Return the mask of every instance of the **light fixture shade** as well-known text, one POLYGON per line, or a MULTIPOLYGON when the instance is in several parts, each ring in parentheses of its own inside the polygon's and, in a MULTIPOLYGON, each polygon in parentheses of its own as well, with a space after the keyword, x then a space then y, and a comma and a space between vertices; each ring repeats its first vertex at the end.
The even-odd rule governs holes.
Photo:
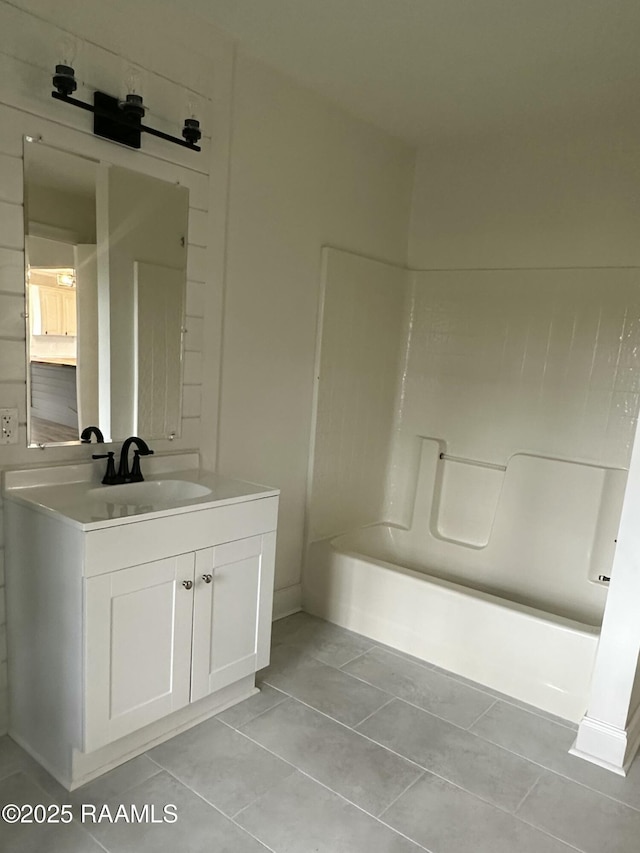
POLYGON ((70 67, 73 67, 77 54, 77 41, 71 33, 66 33, 57 40, 56 45, 57 54, 60 64, 70 67))
POLYGON ((198 120, 194 118, 185 119, 182 135, 189 144, 195 145, 200 139, 202 135, 200 128, 200 124, 198 120))
POLYGON ((77 88, 77 84, 73 67, 63 64, 56 64, 55 71, 52 80, 54 88, 63 96, 70 96, 77 88))
POLYGON ((126 63, 124 67, 124 79, 126 94, 141 95, 144 88, 143 80, 145 75, 143 69, 131 63, 126 63))
POLYGON ((120 105, 125 114, 141 119, 144 117, 146 109, 141 95, 133 93, 128 93, 124 101, 120 105))

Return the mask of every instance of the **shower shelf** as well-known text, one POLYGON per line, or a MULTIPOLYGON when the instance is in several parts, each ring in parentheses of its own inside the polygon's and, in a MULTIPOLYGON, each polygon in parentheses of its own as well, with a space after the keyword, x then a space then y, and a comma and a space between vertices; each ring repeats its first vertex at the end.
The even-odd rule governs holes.
POLYGON ((451 455, 441 452, 439 455, 439 459, 445 461, 450 461, 494 470, 505 471, 507 470, 506 466, 467 458, 451 455))

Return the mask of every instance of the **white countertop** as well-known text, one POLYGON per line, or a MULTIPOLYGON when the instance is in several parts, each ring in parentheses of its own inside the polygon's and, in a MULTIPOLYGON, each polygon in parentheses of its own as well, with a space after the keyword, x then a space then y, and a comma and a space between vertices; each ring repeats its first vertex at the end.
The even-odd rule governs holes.
POLYGON ((109 488, 122 490, 123 486, 111 487, 99 484, 105 464, 89 463, 5 472, 3 488, 4 500, 17 502, 39 512, 53 516, 64 522, 87 531, 136 522, 149 518, 156 518, 279 495, 279 490, 258 484, 226 478, 199 468, 197 454, 181 454, 174 456, 161 456, 145 457, 142 461, 146 481, 173 479, 198 483, 210 489, 210 493, 203 496, 156 506, 140 506, 109 502, 109 488))

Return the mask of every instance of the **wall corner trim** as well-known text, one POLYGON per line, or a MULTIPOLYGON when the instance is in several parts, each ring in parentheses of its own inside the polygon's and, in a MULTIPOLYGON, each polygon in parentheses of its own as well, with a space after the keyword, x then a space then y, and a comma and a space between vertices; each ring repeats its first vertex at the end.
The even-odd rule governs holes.
POLYGON ((574 755, 622 776, 626 775, 627 771, 640 744, 640 708, 631 720, 627 729, 621 729, 585 715, 579 726, 577 737, 569 753, 574 755))

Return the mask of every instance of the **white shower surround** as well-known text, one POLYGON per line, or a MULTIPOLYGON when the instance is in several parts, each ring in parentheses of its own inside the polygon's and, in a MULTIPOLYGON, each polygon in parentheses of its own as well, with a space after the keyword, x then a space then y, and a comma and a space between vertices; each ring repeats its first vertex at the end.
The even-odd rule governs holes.
POLYGON ((565 718, 579 720, 585 710, 606 592, 597 575, 610 573, 638 404, 638 272, 634 270, 560 270, 409 272, 327 248, 324 260, 324 311, 320 323, 315 448, 310 480, 307 558, 304 581, 304 606, 314 613, 565 718), (536 523, 535 500, 527 505, 527 489, 544 481, 550 506, 535 575, 514 572, 515 591, 507 589, 509 552, 495 543, 506 530, 516 568, 519 547, 530 549, 525 530, 536 523), (360 384, 358 374, 373 348, 387 365, 378 385, 360 384), (364 454, 358 438, 374 432, 379 446, 386 428, 386 458, 364 454), (513 473, 526 460, 537 460, 534 475, 521 477, 520 500, 513 473), (434 438, 431 480, 424 470, 429 453, 420 452, 422 437, 434 438), (395 419, 389 431, 389 376, 395 371, 395 419), (440 461, 439 474, 435 460, 441 452, 489 466, 440 461), (346 322, 345 296, 359 329, 355 335, 346 322), (404 314, 404 341, 398 341, 398 312, 404 314), (377 310, 368 297, 370 284, 375 285, 377 310), (563 507, 562 489, 571 480, 570 495, 563 507))

